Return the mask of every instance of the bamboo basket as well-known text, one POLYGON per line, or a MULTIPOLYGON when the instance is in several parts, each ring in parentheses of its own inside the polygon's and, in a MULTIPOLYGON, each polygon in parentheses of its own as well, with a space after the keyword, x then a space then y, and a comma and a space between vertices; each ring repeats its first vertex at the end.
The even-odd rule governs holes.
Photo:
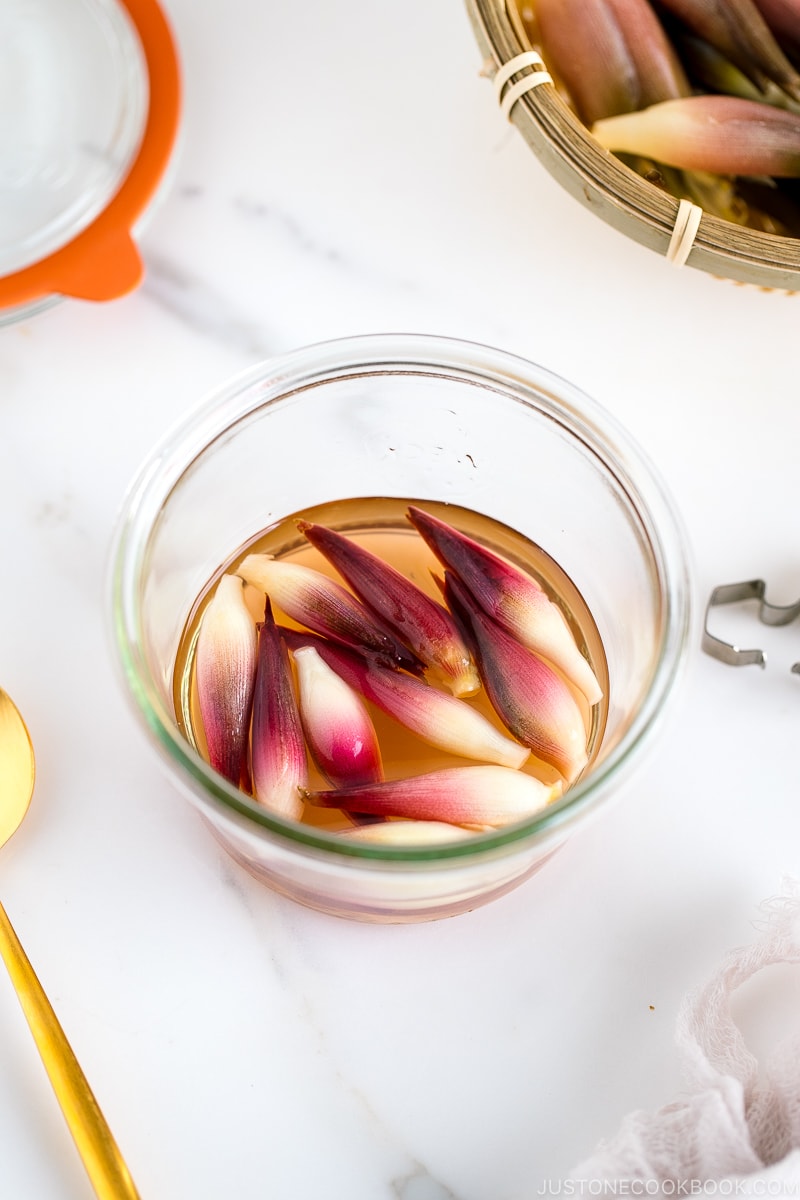
POLYGON ((498 102, 511 100, 510 88, 521 92, 508 115, 544 167, 575 198, 624 235, 662 255, 720 277, 765 288, 790 291, 800 290, 800 238, 785 237, 746 228, 703 212, 685 201, 680 202, 635 172, 597 143, 552 85, 533 86, 531 79, 547 67, 521 59, 518 69, 513 69, 516 58, 534 49, 513 0, 466 0, 467 9, 484 63, 484 73, 493 79, 505 80, 497 91, 498 102), (682 230, 687 217, 693 223, 688 233, 682 230))

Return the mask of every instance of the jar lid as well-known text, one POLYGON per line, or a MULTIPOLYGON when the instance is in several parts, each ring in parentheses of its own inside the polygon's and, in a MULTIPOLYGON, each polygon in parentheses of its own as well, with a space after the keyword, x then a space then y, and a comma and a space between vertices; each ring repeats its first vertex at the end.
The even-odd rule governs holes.
POLYGON ((0 322, 22 306, 26 313, 61 295, 99 301, 116 298, 137 287, 144 268, 131 234, 159 185, 174 146, 180 109, 180 80, 176 49, 167 22, 156 0, 4 0, 0 9, 0 322))

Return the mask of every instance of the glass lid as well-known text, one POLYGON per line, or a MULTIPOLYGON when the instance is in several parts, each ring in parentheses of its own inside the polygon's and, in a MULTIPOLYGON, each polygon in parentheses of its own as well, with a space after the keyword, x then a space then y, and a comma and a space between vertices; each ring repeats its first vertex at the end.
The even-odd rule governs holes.
POLYGON ((179 73, 174 43, 157 0, 2 0, 0 7, 0 310, 39 302, 48 297, 69 295, 102 301, 129 292, 142 278, 142 264, 130 234, 159 184, 175 141, 180 103, 179 73))

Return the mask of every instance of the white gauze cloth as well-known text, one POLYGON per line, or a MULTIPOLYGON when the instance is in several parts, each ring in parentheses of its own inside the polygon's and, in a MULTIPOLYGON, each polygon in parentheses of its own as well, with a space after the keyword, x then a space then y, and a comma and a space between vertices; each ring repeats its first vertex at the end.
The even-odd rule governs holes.
POLYGON ((710 1183, 718 1195, 800 1195, 800 1008, 792 1034, 778 1045, 763 1064, 749 1050, 731 1012, 731 995, 745 982, 773 964, 800 964, 800 881, 785 880, 778 895, 762 904, 759 941, 730 953, 707 983, 685 999, 678 1018, 676 1040, 685 1067, 686 1087, 684 1096, 653 1113, 637 1111, 625 1118, 613 1140, 601 1143, 590 1157, 570 1173, 569 1179, 599 1186, 602 1181, 639 1184, 627 1193, 648 1196, 706 1194, 710 1183))

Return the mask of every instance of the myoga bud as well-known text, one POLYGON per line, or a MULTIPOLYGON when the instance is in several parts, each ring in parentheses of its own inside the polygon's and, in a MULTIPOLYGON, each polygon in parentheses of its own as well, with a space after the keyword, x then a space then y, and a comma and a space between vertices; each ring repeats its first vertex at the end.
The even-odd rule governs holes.
POLYGON ((503 722, 519 741, 528 746, 536 757, 559 771, 568 783, 572 783, 587 764, 587 737, 583 715, 570 688, 560 675, 542 659, 519 643, 477 607, 467 591, 453 574, 445 572, 445 595, 471 642, 485 690, 503 722))
POLYGON ((483 765, 449 768, 403 779, 327 792, 312 792, 305 797, 310 803, 322 806, 355 810, 385 817, 400 817, 478 828, 506 826, 532 816, 561 794, 561 785, 545 783, 526 773, 500 766, 483 765))
POLYGON ((349 839, 364 843, 407 847, 424 846, 467 839, 473 836, 473 831, 467 828, 440 821, 412 820, 389 820, 379 819, 372 823, 359 825, 355 828, 343 830, 341 835, 349 839))
POLYGON ((250 718, 256 667, 256 626, 245 601, 243 581, 234 575, 222 575, 202 618, 196 648, 196 684, 201 718, 210 764, 235 786, 239 787, 246 764, 250 718))
POLYGON ((577 114, 588 124, 604 117, 635 110, 659 101, 689 94, 690 88, 676 54, 647 0, 536 0, 535 13, 544 55, 549 67, 564 84, 577 114))
POLYGON ((393 567, 352 540, 335 531, 320 525, 300 522, 299 527, 311 544, 333 565, 359 598, 376 617, 429 668, 435 678, 457 696, 472 695, 480 688, 480 682, 469 652, 449 612, 393 567))
POLYGON ((529 749, 501 732, 497 727, 467 702, 439 690, 412 676, 387 668, 374 659, 301 631, 284 630, 284 635, 293 652, 305 645, 313 645, 330 667, 363 696, 429 744, 452 754, 518 769, 529 756, 529 749))
POLYGON ((579 650, 563 615, 534 578, 443 521, 412 505, 408 511, 409 519, 445 567, 458 577, 477 605, 516 639, 558 667, 585 695, 590 705, 602 698, 602 691, 589 663, 579 650))
POLYGON ((692 32, 715 47, 761 88, 771 81, 795 99, 800 100, 800 78, 770 29, 757 3, 752 0, 659 0, 663 8, 683 22, 692 32))
POLYGON ((314 647, 309 645, 297 648, 293 655, 297 674, 301 720, 308 744, 314 759, 325 777, 336 787, 357 785, 379 781, 383 778, 381 756, 374 726, 364 703, 356 693, 325 661, 314 647))
POLYGON ((349 644, 366 647, 384 655, 387 661, 413 671, 421 670, 422 663, 385 628, 381 628, 375 618, 347 589, 320 572, 306 566, 276 559, 266 554, 250 554, 243 561, 236 572, 246 581, 269 596, 273 604, 294 620, 323 635, 349 644))
POLYGON ((800 114, 759 102, 728 96, 699 95, 689 98, 664 102, 642 111, 597 122, 592 129, 593 136, 608 150, 643 155, 684 170, 748 176, 800 177, 800 114))
POLYGON ((756 0, 757 7, 789 59, 796 65, 800 59, 800 0, 756 0))
POLYGON ((307 763, 301 723, 294 693, 288 653, 279 629, 275 625, 270 603, 267 598, 264 619, 258 634, 258 661, 253 706, 251 760, 254 797, 266 807, 287 818, 299 820, 303 810, 303 790, 307 785, 307 763))

